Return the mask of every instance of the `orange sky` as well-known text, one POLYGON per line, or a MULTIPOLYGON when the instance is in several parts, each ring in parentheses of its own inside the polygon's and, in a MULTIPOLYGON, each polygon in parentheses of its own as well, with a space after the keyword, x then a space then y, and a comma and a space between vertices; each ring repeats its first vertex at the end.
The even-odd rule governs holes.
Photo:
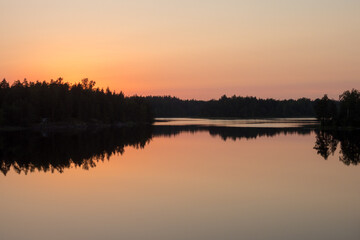
POLYGON ((210 99, 219 97, 223 94, 249 95, 278 98, 318 97, 325 93, 336 98, 343 90, 360 87, 360 2, 356 0, 335 1, 331 0, 305 1, 267 1, 263 0, 223 1, 214 0, 202 1, 168 1, 162 0, 154 1, 146 0, 132 1, 56 0, 52 1, 38 0, 0 0, 0 77, 11 81, 26 78, 33 81, 62 77, 67 81, 74 82, 86 77, 97 82, 97 86, 110 88, 127 94, 154 95, 173 95, 184 98, 210 99))

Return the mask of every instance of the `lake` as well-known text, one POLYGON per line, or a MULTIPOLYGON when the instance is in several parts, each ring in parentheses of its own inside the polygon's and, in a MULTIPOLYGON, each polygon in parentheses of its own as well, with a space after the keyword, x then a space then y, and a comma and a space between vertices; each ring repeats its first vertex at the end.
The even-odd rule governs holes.
POLYGON ((0 239, 131 239, 137 240, 150 239, 193 240, 232 239, 270 240, 288 239, 295 240, 318 239, 360 239, 360 189, 354 185, 360 182, 360 131, 317 131, 314 119, 213 120, 201 119, 160 119, 154 126, 135 126, 130 128, 98 129, 88 131, 0 132, 0 185, 2 193, 0 200, 0 239))

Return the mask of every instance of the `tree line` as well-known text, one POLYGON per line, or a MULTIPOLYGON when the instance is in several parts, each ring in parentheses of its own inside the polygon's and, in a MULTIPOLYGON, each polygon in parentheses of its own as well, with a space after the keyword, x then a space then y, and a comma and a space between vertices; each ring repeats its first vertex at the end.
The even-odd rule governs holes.
POLYGON ((315 117, 314 106, 314 101, 307 98, 302 98, 295 100, 260 99, 255 97, 246 97, 236 96, 228 97, 224 95, 217 100, 202 101, 196 100, 182 100, 176 97, 166 96, 161 97, 157 96, 151 96, 145 97, 146 100, 152 108, 155 117, 191 117, 220 118, 224 117, 235 118, 269 118, 292 117, 315 117))
POLYGON ((27 126, 42 123, 58 122, 74 123, 78 122, 87 123, 107 123, 111 124, 123 122, 152 122, 153 119, 150 107, 141 97, 125 97, 122 92, 118 93, 112 92, 108 87, 107 90, 95 88, 95 82, 84 79, 79 83, 72 84, 65 82, 61 78, 48 82, 45 81, 29 82, 25 79, 22 81, 15 81, 11 86, 5 79, 0 82, 0 125, 5 126, 27 126))
POLYGON ((339 96, 339 101, 334 100, 329 98, 326 94, 320 99, 315 100, 315 104, 314 109, 317 117, 323 126, 360 126, 360 92, 355 89, 350 90, 346 91, 339 96))
POLYGON ((21 81, 16 81, 10 85, 5 79, 0 82, 0 126, 30 126, 35 124, 52 123, 101 123, 112 124, 128 122, 153 122, 153 117, 191 117, 214 118, 271 118, 294 117, 317 117, 323 125, 347 125, 360 126, 360 92, 354 89, 341 94, 338 101, 329 99, 327 95, 320 99, 313 100, 306 98, 284 100, 266 99, 251 97, 234 96, 230 97, 224 95, 220 98, 207 101, 197 100, 184 100, 169 96, 147 96, 143 97, 137 96, 126 97, 122 92, 118 93, 112 92, 109 88, 105 89, 95 88, 95 82, 84 79, 79 83, 72 84, 65 82, 60 77, 58 80, 29 82, 25 79, 21 81))
POLYGON ((329 99, 326 94, 321 98, 313 100, 306 98, 302 98, 295 100, 291 99, 287 100, 263 99, 252 97, 248 97, 236 96, 228 97, 224 95, 217 100, 202 101, 198 100, 182 100, 178 98, 169 96, 152 96, 144 97, 146 102, 151 106, 155 117, 192 117, 215 118, 268 118, 301 117, 315 117, 320 121, 322 125, 345 126, 360 126, 360 92, 355 89, 346 91, 339 96, 339 100, 329 99))

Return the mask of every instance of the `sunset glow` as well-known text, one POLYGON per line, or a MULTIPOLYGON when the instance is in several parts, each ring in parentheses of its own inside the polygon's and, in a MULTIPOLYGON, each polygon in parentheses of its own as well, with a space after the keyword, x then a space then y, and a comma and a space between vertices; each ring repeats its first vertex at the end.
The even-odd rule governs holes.
POLYGON ((294 98, 305 97, 316 98, 327 92, 334 99, 344 90, 360 87, 360 1, 351 0, 339 1, 330 0, 278 1, 249 0, 237 1, 166 1, 162 0, 156 1, 144 0, 134 1, 56 0, 52 1, 38 0, 25 1, 17 0, 0 0, 0 48, 1 52, 0 67, 0 79, 5 78, 10 82, 26 78, 30 81, 55 79, 61 77, 70 82, 76 82, 86 77, 97 82, 97 86, 104 88, 108 86, 115 91, 123 91, 128 95, 173 95, 182 98, 210 99, 219 97, 224 94, 249 95, 268 98, 294 98))

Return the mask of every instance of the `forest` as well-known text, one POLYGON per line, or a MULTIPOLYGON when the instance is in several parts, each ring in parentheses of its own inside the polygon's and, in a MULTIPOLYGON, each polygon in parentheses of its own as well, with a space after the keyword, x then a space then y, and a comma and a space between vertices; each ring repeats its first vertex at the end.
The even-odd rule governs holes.
POLYGON ((60 78, 49 82, 43 81, 29 82, 25 79, 24 81, 15 81, 11 86, 5 79, 0 82, 0 126, 30 126, 36 124, 61 123, 73 123, 112 124, 132 122, 139 123, 148 123, 153 121, 153 118, 150 107, 142 98, 134 96, 126 98, 122 92, 118 93, 112 92, 108 87, 106 90, 95 88, 95 82, 84 79, 79 83, 72 84, 65 82, 60 78))
POLYGON ((353 89, 343 92, 339 97, 339 101, 334 100, 329 98, 326 94, 320 99, 316 99, 315 102, 314 108, 316 115, 322 126, 360 126, 360 93, 357 89, 353 89))
POLYGON ((139 123, 152 123, 155 117, 190 117, 213 118, 264 118, 317 117, 322 125, 343 126, 360 126, 360 94, 358 90, 345 91, 337 100, 329 99, 326 94, 320 99, 313 100, 306 98, 284 100, 264 99, 253 97, 234 96, 230 97, 224 95, 220 98, 207 101, 197 100, 184 100, 170 96, 126 96, 121 92, 113 92, 108 88, 104 90, 96 87, 94 81, 89 81, 87 78, 78 83, 72 84, 65 82, 59 77, 58 80, 29 82, 25 79, 21 81, 16 81, 11 85, 5 79, 0 82, 0 126, 22 126, 45 125, 53 123, 74 124, 104 124, 139 123))
POLYGON ((146 100, 152 108, 155 117, 193 117, 216 118, 269 118, 292 117, 315 117, 314 106, 314 101, 306 98, 302 98, 297 100, 287 100, 261 99, 254 97, 246 97, 236 96, 228 97, 224 94, 220 99, 216 100, 203 101, 195 100, 182 100, 178 98, 169 96, 160 97, 154 96, 145 97, 146 100))
POLYGON ((315 117, 320 121, 323 126, 360 126, 360 91, 353 89, 344 92, 340 95, 338 100, 329 99, 326 94, 320 99, 311 100, 307 98, 302 98, 295 100, 291 99, 287 100, 263 99, 252 97, 246 97, 236 96, 228 97, 224 95, 217 100, 202 101, 196 100, 182 100, 176 97, 166 96, 161 97, 157 96, 151 96, 145 97, 146 102, 151 106, 155 117, 191 117, 214 118, 270 118, 315 117))

